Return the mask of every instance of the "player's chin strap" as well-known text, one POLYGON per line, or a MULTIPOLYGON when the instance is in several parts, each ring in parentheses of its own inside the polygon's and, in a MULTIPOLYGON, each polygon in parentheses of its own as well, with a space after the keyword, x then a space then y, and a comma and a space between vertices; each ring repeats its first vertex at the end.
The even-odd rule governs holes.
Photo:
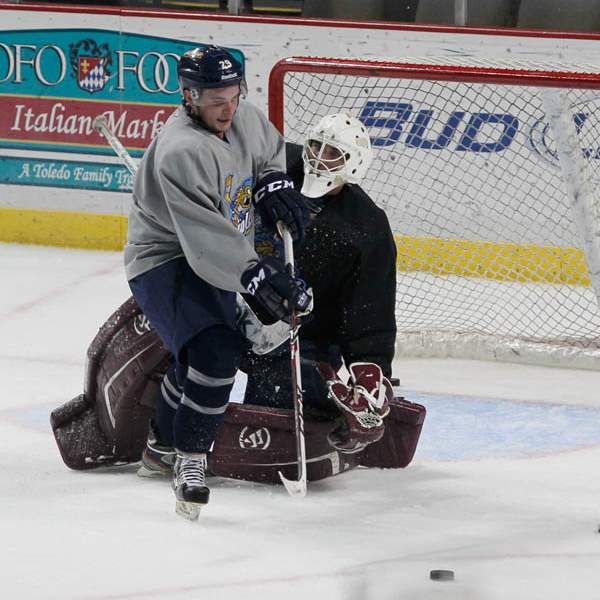
MULTIPOLYGON (((299 331, 300 319, 295 309, 291 308, 289 325, 290 345, 290 357, 293 401, 294 405, 296 442, 298 469, 298 480, 286 479, 282 472, 278 472, 282 482, 291 496, 306 496, 307 486, 306 454, 303 409, 303 398, 300 363, 299 331)), ((277 224, 278 231, 284 241, 284 252, 285 262, 291 276, 294 277, 294 256, 292 235, 280 220, 277 224)))

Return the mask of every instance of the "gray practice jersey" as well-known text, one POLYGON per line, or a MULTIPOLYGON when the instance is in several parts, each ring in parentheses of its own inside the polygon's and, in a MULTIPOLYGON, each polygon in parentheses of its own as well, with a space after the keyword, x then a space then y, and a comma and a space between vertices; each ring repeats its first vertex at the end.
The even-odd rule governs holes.
POLYGON ((132 206, 129 217, 128 240, 125 250, 125 266, 128 280, 170 260, 184 255, 196 274, 215 287, 230 291, 245 291, 240 282, 241 274, 258 260, 254 247, 254 212, 251 200, 253 185, 271 171, 285 171, 285 148, 283 139, 274 127, 258 109, 247 102, 241 101, 225 140, 197 125, 182 107, 173 114, 146 151, 135 179, 132 206))

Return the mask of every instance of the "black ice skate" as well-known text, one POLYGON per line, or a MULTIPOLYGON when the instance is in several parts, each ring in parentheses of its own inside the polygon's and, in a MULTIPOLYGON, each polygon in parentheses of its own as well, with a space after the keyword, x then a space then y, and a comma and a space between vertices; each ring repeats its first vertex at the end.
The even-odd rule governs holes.
POLYGON ((202 507, 208 503, 210 491, 205 482, 205 475, 207 467, 207 458, 205 453, 187 453, 177 450, 177 458, 175 464, 173 482, 172 486, 176 497, 176 513, 189 520, 196 520, 202 507))
POLYGON ((138 476, 152 478, 173 476, 172 475, 176 457, 176 452, 173 447, 161 445, 157 440, 157 436, 151 428, 146 447, 141 458, 141 465, 137 472, 138 476))

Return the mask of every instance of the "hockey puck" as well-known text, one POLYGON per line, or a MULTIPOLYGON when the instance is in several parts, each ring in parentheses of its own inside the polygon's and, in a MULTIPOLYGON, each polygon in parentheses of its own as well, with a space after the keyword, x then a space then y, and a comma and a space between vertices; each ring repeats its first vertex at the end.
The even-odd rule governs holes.
POLYGON ((430 579, 436 581, 454 581, 454 571, 450 570, 430 570, 430 579))

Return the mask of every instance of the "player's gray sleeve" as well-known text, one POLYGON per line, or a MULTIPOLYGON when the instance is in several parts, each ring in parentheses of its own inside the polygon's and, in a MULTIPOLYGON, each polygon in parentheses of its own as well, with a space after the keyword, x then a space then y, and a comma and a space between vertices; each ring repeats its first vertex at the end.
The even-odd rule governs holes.
POLYGON ((186 152, 164 156, 159 169, 159 182, 178 238, 185 256, 191 267, 197 275, 215 287, 230 291, 244 292, 240 279, 243 272, 257 262, 258 258, 248 239, 236 229, 215 203, 214 192, 209 196, 202 182, 217 181, 218 175, 213 156, 207 159, 208 164, 204 164, 197 158, 202 154, 186 152))

